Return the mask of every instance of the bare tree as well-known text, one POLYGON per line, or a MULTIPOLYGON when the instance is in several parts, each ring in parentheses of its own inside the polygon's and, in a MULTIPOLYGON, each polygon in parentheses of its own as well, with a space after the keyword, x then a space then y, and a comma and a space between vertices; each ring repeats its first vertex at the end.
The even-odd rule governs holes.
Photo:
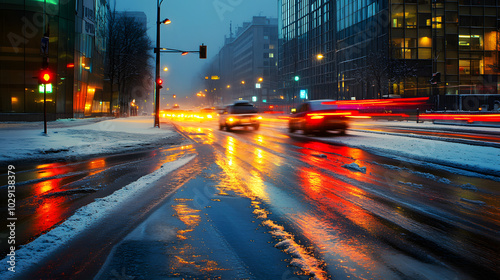
POLYGON ((117 82, 119 94, 118 98, 120 110, 120 115, 125 115, 129 109, 129 105, 132 100, 132 93, 135 88, 151 88, 150 82, 153 78, 152 73, 152 68, 150 64, 152 57, 151 51, 152 47, 151 41, 147 35, 145 27, 141 26, 134 18, 120 15, 115 10, 111 14, 109 26, 109 48, 108 53, 109 57, 108 61, 107 74, 112 85, 117 82))

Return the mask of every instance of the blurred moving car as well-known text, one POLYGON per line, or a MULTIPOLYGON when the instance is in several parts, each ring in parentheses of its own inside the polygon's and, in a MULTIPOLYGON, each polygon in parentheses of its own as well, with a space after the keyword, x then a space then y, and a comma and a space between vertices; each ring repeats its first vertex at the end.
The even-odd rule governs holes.
POLYGON ((324 133, 329 130, 335 130, 339 131, 341 135, 344 135, 346 130, 348 127, 348 118, 345 117, 350 114, 349 112, 338 110, 338 106, 332 103, 336 100, 325 99, 323 100, 313 100, 307 101, 299 106, 296 112, 290 116, 289 123, 289 132, 293 133, 297 130, 302 130, 304 134, 309 134, 315 132, 324 133))
POLYGON ((258 112, 257 108, 252 105, 249 101, 242 100, 236 102, 233 104, 226 107, 222 112, 219 117, 219 127, 221 131, 224 127, 228 132, 234 127, 240 126, 244 127, 253 126, 254 130, 258 130, 260 126, 260 121, 262 118, 257 114, 258 112))
POLYGON ((216 115, 217 117, 217 113, 215 109, 216 108, 203 108, 205 109, 201 109, 200 114, 200 118, 209 119, 214 119, 216 115))

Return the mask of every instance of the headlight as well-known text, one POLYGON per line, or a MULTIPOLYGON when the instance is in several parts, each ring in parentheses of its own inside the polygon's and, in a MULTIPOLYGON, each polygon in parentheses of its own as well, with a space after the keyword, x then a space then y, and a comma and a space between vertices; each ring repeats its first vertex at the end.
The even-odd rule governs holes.
POLYGON ((228 118, 229 123, 230 122, 233 122, 235 120, 232 118, 228 118))

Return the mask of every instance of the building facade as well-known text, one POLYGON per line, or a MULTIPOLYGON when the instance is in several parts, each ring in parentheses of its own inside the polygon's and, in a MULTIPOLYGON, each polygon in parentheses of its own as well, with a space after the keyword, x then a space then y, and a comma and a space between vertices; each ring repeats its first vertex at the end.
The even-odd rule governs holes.
POLYGON ((206 72, 206 94, 210 96, 215 96, 213 103, 220 104, 227 104, 239 99, 251 101, 259 107, 264 107, 268 104, 282 101, 277 91, 278 85, 277 65, 278 67, 278 20, 275 18, 268 18, 260 16, 254 16, 251 22, 245 22, 242 26, 238 27, 234 36, 231 31, 229 37, 225 39, 225 44, 211 62, 206 72))
POLYGON ((76 11, 75 50, 75 57, 74 70, 75 74, 73 112, 74 116, 79 118, 109 114, 112 97, 109 92, 104 90, 105 69, 107 46, 107 25, 110 10, 106 0, 86 0, 77 2, 76 11))
POLYGON ((280 76, 283 81, 280 91, 289 99, 305 97, 311 98, 358 99, 396 96, 400 97, 473 94, 498 94, 500 90, 498 66, 499 56, 500 0, 341 0, 337 1, 319 0, 279 0, 280 24, 280 76), (441 81, 433 85, 429 81, 434 73, 440 73, 441 81))
POLYGON ((2 22, 0 28, 2 36, 0 60, 0 120, 26 120, 30 121, 43 120, 43 94, 36 78, 41 68, 44 57, 48 57, 48 67, 55 75, 54 81, 47 91, 47 116, 50 121, 59 118, 82 117, 109 114, 111 97, 104 90, 104 79, 107 45, 107 25, 110 10, 107 0, 59 1, 38 0, 22 1, 2 0, 0 11, 2 22), (48 48, 44 48, 46 40, 48 48))
POLYGON ((48 56, 48 66, 51 71, 57 73, 51 92, 47 92, 47 107, 48 117, 52 119, 59 117, 73 117, 73 92, 74 72, 72 66, 74 62, 75 47, 75 1, 43 1, 37 0, 25 1, 4 0, 0 2, 0 33, 3 39, 0 43, 0 120, 43 120, 43 91, 40 92, 37 77, 42 65, 43 57, 42 52, 48 56), (42 51, 42 37, 48 37, 48 48, 42 51))

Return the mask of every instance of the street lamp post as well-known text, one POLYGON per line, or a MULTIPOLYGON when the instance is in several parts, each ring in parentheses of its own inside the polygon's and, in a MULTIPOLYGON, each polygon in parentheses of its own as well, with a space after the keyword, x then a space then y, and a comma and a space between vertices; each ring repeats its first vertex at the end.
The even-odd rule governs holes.
POLYGON ((159 86, 158 81, 160 77, 160 50, 159 52, 160 46, 160 6, 163 1, 164 0, 161 0, 161 2, 158 0, 157 3, 157 30, 156 47, 155 51, 156 55, 156 60, 155 87, 156 85, 155 92, 155 116, 154 127, 156 127, 160 128, 159 116, 160 104, 160 90, 159 86))
POLYGON ((170 24, 171 22, 168 18, 160 22, 160 7, 163 1, 157 0, 157 31, 156 46, 155 51, 156 57, 155 90, 155 118, 154 127, 160 128, 159 114, 160 108, 160 92, 161 86, 158 82, 160 79, 160 28, 161 24, 170 24))

